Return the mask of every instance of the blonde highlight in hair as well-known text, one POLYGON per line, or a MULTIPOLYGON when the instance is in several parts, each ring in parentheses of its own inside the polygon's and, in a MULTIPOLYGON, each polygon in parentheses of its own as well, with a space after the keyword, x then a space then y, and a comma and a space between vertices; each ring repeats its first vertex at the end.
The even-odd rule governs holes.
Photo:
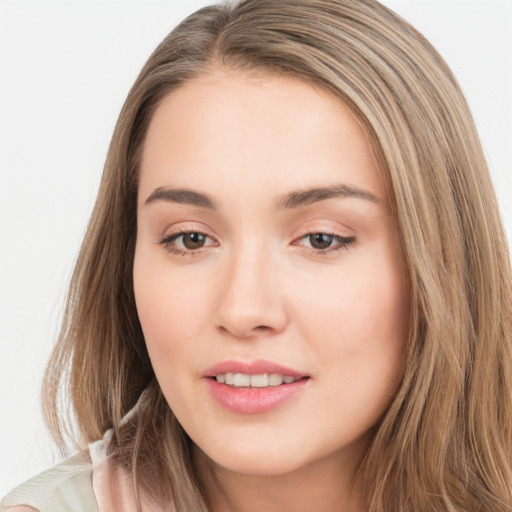
POLYGON ((239 69, 253 69, 288 75, 321 87, 348 104, 365 127, 385 172, 409 272, 412 312, 410 336, 402 383, 391 405, 376 429, 375 437, 358 473, 372 512, 411 511, 419 512, 512 511, 512 289, 508 250, 485 158, 467 103, 447 65, 424 37, 398 16, 374 0, 249 0, 202 9, 186 19, 162 42, 145 65, 130 92, 121 113, 111 143, 98 196, 70 286, 62 331, 46 372, 44 392, 46 420, 58 440, 73 432, 58 413, 61 397, 69 393, 81 443, 96 439, 113 426, 117 462, 130 469, 139 487, 150 490, 163 501, 173 498, 177 511, 208 511, 207 499, 192 458, 192 444, 167 405, 153 374, 135 308, 132 279, 139 160, 148 124, 162 98, 194 77, 218 66, 239 69), (135 414, 122 421, 136 403, 135 414))

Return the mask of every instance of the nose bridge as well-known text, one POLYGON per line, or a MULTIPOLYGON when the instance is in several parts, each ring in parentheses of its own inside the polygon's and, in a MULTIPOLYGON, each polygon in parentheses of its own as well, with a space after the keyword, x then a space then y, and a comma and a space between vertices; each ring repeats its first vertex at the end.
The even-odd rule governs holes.
POLYGON ((277 332, 283 329, 287 321, 280 287, 278 285, 278 263, 275 256, 268 246, 255 238, 243 237, 245 239, 234 246, 226 255, 225 266, 222 278, 221 294, 218 303, 218 323, 220 327, 239 337, 248 337, 256 333, 268 333, 277 332))

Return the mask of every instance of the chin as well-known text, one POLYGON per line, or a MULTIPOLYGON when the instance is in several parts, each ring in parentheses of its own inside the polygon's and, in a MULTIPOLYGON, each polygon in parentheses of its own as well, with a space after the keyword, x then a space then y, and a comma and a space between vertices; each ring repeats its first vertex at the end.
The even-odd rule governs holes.
POLYGON ((283 475, 294 471, 307 464, 305 453, 283 446, 263 446, 256 441, 249 446, 245 444, 238 446, 231 444, 228 446, 220 444, 216 444, 213 448, 205 450, 197 446, 197 455, 201 458, 206 457, 209 463, 234 473, 248 475, 260 476, 283 475), (296 456, 300 453, 300 459, 296 456))

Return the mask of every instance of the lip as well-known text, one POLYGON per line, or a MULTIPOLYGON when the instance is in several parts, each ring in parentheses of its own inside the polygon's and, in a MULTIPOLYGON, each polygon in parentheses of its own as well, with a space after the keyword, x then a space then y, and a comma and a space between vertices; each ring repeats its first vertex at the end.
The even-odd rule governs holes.
POLYGON ((208 390, 217 403, 229 411, 239 414, 260 414, 274 410, 282 406, 300 392, 305 390, 310 380, 308 375, 273 362, 262 360, 256 360, 248 362, 229 360, 217 364, 208 369, 203 375, 208 390), (276 373, 301 379, 292 383, 262 388, 248 388, 244 387, 236 388, 217 382, 215 376, 222 373, 242 373, 252 375, 268 373, 276 373))
POLYGON ((251 361, 227 360, 214 365, 205 371, 203 375, 205 377, 214 377, 218 374, 229 373, 241 373, 251 375, 257 375, 267 373, 272 373, 301 378, 308 377, 308 375, 298 371, 273 362, 259 359, 251 361))

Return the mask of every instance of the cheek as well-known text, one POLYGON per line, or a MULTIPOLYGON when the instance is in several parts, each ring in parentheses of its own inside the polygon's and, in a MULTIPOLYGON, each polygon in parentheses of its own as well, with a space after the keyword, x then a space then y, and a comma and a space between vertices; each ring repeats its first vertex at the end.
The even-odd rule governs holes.
POLYGON ((393 395, 402 373, 409 326, 409 308, 408 289, 403 269, 382 259, 379 265, 358 265, 345 272, 333 272, 329 280, 308 282, 310 292, 302 295, 296 314, 300 319, 300 338, 314 341, 315 355, 321 360, 323 369, 328 370, 331 387, 352 392, 342 396, 357 410, 357 401, 370 409, 366 412, 371 416, 380 416, 383 407, 393 395))
POLYGON ((325 336, 326 341, 336 335, 340 338, 339 348, 356 351, 371 342, 382 345, 389 341, 391 345, 401 344, 407 336, 409 312, 407 286, 402 272, 396 271, 392 266, 372 267, 366 266, 354 267, 344 272, 333 272, 322 280, 314 279, 302 284, 302 290, 307 289, 308 293, 295 291, 294 295, 301 298, 295 305, 300 308, 296 315, 302 319, 301 325, 310 332, 309 337, 320 341, 325 336))
POLYGON ((193 280, 194 285, 192 287, 190 279, 180 279, 180 273, 169 268, 165 261, 159 262, 140 251, 136 255, 134 263, 134 289, 137 309, 149 354, 156 372, 162 364, 171 365, 178 364, 184 352, 193 350, 197 344, 193 343, 202 329, 208 308, 205 291, 198 280, 193 280))

